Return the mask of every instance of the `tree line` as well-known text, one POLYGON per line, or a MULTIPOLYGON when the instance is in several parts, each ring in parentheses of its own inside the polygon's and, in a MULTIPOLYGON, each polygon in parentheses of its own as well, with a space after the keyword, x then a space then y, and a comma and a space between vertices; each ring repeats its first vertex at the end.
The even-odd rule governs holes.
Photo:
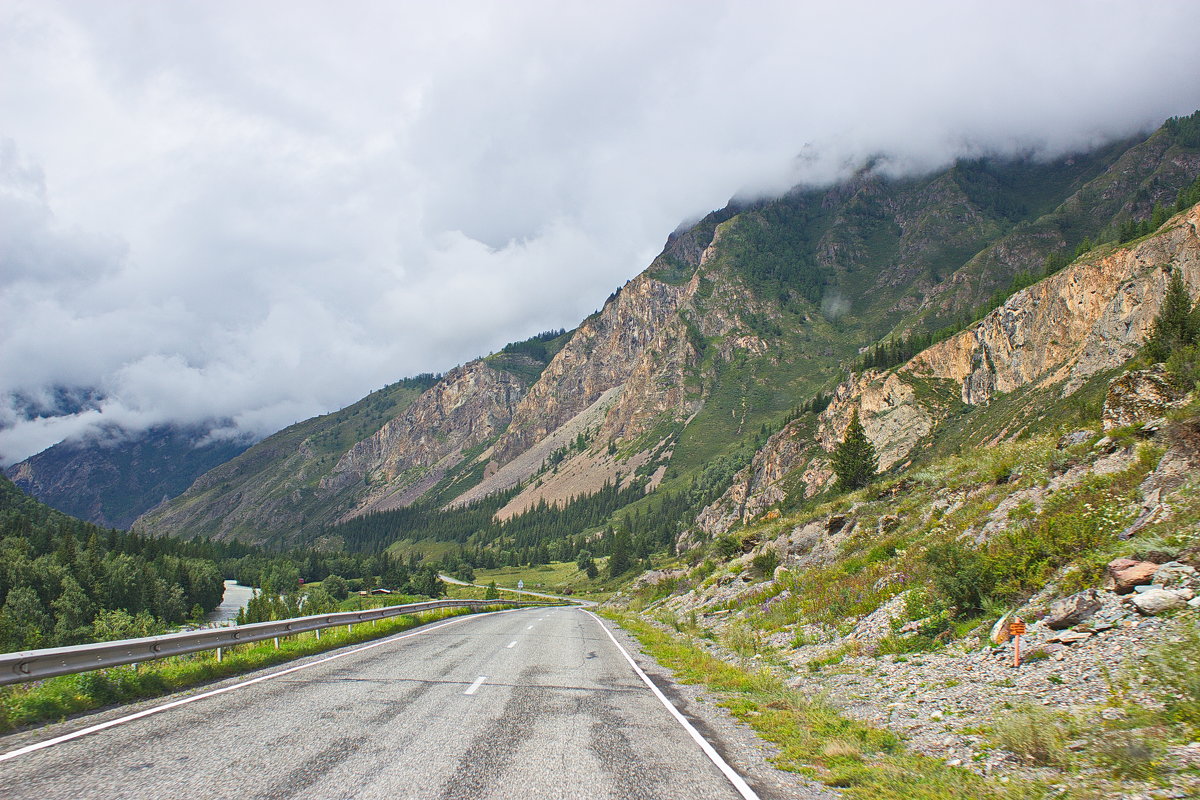
POLYGON ((189 543, 149 538, 115 530, 107 530, 53 510, 22 493, 6 478, 0 478, 0 639, 0 649, 10 651, 151 634, 217 607, 223 595, 223 578, 215 562, 199 555, 189 543))

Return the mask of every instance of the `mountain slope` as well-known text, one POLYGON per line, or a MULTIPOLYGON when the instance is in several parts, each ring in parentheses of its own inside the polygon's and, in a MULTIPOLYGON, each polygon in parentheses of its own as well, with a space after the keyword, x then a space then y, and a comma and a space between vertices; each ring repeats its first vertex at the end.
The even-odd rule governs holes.
POLYGON ((183 492, 197 477, 240 454, 252 443, 247 438, 213 439, 207 427, 160 426, 144 432, 116 434, 109 439, 67 440, 10 467, 6 473, 18 487, 52 507, 71 515, 102 526, 126 529, 141 514, 158 504, 183 492))
POLYGON ((487 358, 453 371, 404 414, 331 459, 296 450, 244 454, 263 461, 265 471, 307 475, 305 489, 287 496, 276 484, 253 486, 235 469, 221 468, 137 523, 164 533, 248 536, 258 541, 307 540, 329 533, 328 524, 417 502, 457 509, 500 491, 516 492, 497 513, 506 519, 543 504, 560 507, 612 484, 678 492, 725 483, 745 461, 746 445, 777 429, 796 406, 839 383, 861 349, 898 329, 929 332, 949 318, 958 326, 975 315, 979 297, 1041 269, 1048 258, 1074 248, 1092 233, 1114 229, 1147 204, 1171 198, 1200 171, 1200 151, 1161 131, 1148 138, 1044 163, 1028 159, 964 161, 931 175, 894 179, 869 168, 832 187, 796 189, 780 199, 728 206, 670 237, 662 255, 523 375, 496 369, 487 358))
POLYGON ((1020 291, 968 329, 919 353, 908 363, 890 372, 868 371, 839 384, 829 407, 815 420, 795 420, 774 436, 735 480, 729 491, 700 515, 699 526, 708 533, 719 533, 780 503, 812 496, 832 484, 833 475, 829 459, 855 410, 876 446, 882 470, 912 462, 922 448, 932 448, 939 426, 954 417, 972 417, 970 436, 955 441, 959 446, 1015 437, 1036 419, 1041 405, 1070 396, 1085 387, 1093 376, 1104 375, 1132 357, 1144 341, 1160 308, 1170 271, 1178 270, 1194 295, 1200 293, 1200 205, 1175 216, 1154 236, 1128 247, 1103 246, 1062 271, 1020 291), (1003 417, 993 410, 991 424, 982 424, 981 409, 994 403, 1004 408, 1003 417))
POLYGON ((439 380, 431 375, 403 380, 375 392, 340 411, 301 422, 262 440, 236 457, 202 475, 184 493, 141 515, 132 526, 134 530, 158 535, 174 533, 188 537, 199 535, 220 538, 236 538, 255 543, 266 540, 261 531, 288 533, 312 520, 332 521, 339 510, 317 498, 321 480, 353 445, 376 432, 383 424, 408 408, 425 388, 439 380))

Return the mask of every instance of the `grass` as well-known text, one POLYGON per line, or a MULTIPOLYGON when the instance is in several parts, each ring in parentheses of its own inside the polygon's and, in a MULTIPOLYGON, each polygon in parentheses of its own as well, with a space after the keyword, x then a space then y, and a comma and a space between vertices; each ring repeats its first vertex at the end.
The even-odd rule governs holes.
POLYGON ((207 651, 142 663, 51 678, 46 680, 0 688, 0 731, 8 731, 36 724, 60 720, 72 715, 116 704, 152 698, 311 655, 383 637, 438 620, 471 612, 457 609, 444 609, 417 615, 405 615, 369 623, 359 623, 350 630, 340 627, 323 630, 319 638, 312 632, 281 638, 277 650, 271 640, 224 649, 222 660, 217 662, 215 651, 207 651))
POLYGON ((523 589, 554 594, 571 594, 575 596, 585 596, 591 599, 607 597, 611 590, 609 583, 604 577, 607 557, 595 558, 601 576, 591 580, 574 562, 553 562, 544 565, 528 566, 516 566, 476 570, 473 583, 486 585, 494 581, 499 588, 517 588, 519 581, 524 583, 523 589))
POLYGON ((780 748, 773 762, 781 769, 801 773, 843 790, 841 796, 854 800, 946 800, 969 797, 981 800, 1000 800, 1042 797, 1046 788, 1039 784, 1014 780, 1005 786, 964 769, 946 766, 942 761, 908 752, 896 735, 843 716, 828 702, 791 690, 769 671, 752 672, 727 663, 639 619, 608 611, 604 614, 632 632, 656 661, 672 670, 680 682, 706 685, 737 718, 750 725, 761 737, 780 748))

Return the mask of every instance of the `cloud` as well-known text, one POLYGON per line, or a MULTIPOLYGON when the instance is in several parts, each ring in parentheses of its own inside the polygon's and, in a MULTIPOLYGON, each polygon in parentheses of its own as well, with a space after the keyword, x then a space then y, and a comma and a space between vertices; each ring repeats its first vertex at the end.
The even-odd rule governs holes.
POLYGON ((347 403, 404 375, 444 369, 544 329, 572 326, 648 263, 677 223, 723 205, 730 196, 778 193, 795 183, 830 181, 867 157, 883 153, 893 171, 929 169, 962 153, 1077 150, 1200 107, 1200 55, 1192 40, 1200 14, 1196 3, 979 3, 615 2, 603 6, 538 2, 356 3, 343 10, 318 2, 58 2, 9 0, 0 11, 0 322, 0 462, 13 462, 64 437, 113 423, 138 429, 161 423, 224 420, 256 436, 347 403), (82 412, 30 420, 28 398, 51 398, 54 387, 94 387, 104 400, 82 412))

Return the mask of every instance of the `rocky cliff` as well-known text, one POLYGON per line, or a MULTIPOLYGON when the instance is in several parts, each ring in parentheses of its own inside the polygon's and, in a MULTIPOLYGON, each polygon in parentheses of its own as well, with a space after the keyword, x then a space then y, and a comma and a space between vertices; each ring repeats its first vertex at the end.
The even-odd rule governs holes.
POLYGON ((514 375, 491 368, 482 360, 455 369, 417 399, 404 414, 385 423, 376 433, 354 445, 340 458, 330 474, 321 479, 317 493, 329 498, 366 485, 365 493, 351 492, 359 498, 345 518, 407 506, 433 487, 464 460, 466 451, 494 438, 506 428, 526 391, 526 386, 514 375))
MULTIPOLYGON (((1124 364, 1141 347, 1160 306, 1171 270, 1178 270, 1194 297, 1200 294, 1200 205, 1176 216, 1150 238, 1127 247, 1105 246, 1087 254, 1062 271, 1012 296, 1002 305, 965 330, 929 348, 895 371, 857 374, 838 386, 831 404, 820 416, 814 431, 804 431, 804 420, 795 421, 776 434, 735 480, 729 492, 702 512, 696 523, 708 533, 720 532, 783 501, 789 490, 811 496, 833 481, 828 456, 840 441, 853 412, 857 409, 884 471, 910 458, 916 449, 957 406, 984 406, 999 398, 1027 389, 1050 390, 1061 399, 1078 390, 1089 378, 1124 364)), ((1019 424, 1001 434, 1014 437, 1021 429, 1019 424)))

